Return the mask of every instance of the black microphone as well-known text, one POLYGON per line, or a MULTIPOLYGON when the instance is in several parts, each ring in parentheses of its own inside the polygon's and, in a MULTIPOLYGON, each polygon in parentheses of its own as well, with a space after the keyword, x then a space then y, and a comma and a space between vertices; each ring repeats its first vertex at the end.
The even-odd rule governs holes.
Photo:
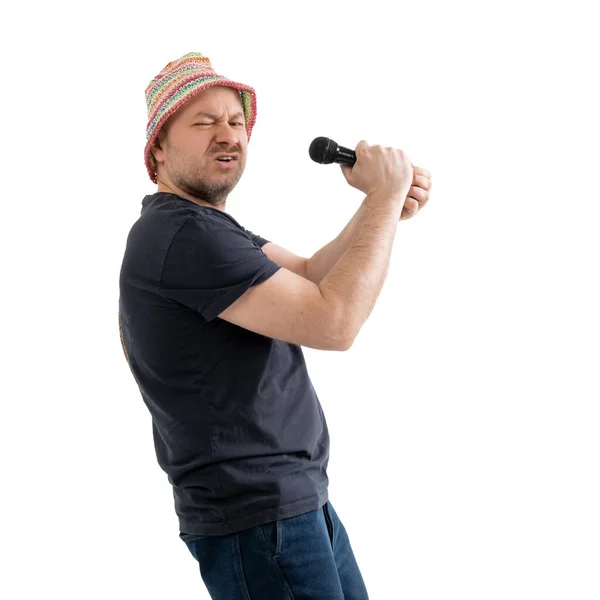
POLYGON ((328 164, 332 163, 353 165, 356 161, 356 154, 353 150, 340 146, 330 138, 324 137, 317 137, 312 142, 309 148, 309 154, 311 159, 316 162, 322 164, 328 164))

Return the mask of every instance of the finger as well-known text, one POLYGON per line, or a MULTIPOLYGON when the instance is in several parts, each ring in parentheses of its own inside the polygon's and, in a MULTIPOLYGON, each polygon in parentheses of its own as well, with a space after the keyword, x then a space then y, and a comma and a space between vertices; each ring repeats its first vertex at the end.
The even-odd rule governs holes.
POLYGON ((413 178, 413 185, 417 185, 423 189, 428 190, 431 188, 431 179, 421 175, 415 175, 413 178))
POLYGON ((340 166, 343 174, 347 181, 350 174, 351 174, 352 168, 350 165, 345 164, 341 164, 340 166))
POLYGON ((414 166, 413 165, 413 169, 416 175, 420 175, 425 177, 427 178, 431 178, 431 173, 427 170, 420 167, 414 166))
POLYGON ((413 198, 418 201, 421 206, 425 204, 429 198, 429 191, 415 186, 412 186, 408 192, 407 196, 413 198))
POLYGON ((368 142, 365 140, 360 140, 356 146, 355 148, 355 152, 357 156, 357 157, 364 153, 369 146, 368 142))
POLYGON ((401 221, 409 219, 415 216, 416 215, 418 211, 414 212, 415 211, 410 211, 404 208, 403 209, 399 220, 401 221))
POLYGON ((405 201, 401 215, 400 220, 408 219, 416 215, 419 210, 419 204, 414 198, 408 197, 405 201))

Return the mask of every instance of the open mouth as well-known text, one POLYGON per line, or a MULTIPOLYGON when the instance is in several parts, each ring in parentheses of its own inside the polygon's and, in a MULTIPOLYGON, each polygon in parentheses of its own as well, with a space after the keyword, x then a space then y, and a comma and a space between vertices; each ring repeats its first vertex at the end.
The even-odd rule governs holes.
POLYGON ((235 161, 238 159, 234 156, 220 156, 216 158, 217 161, 223 163, 230 163, 235 161))

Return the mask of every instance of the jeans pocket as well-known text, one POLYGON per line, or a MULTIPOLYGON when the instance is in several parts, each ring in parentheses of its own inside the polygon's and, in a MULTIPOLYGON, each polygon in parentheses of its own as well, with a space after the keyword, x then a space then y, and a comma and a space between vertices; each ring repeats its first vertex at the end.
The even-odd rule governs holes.
POLYGON ((329 504, 327 501, 323 506, 323 510, 326 523, 330 540, 332 548, 334 544, 334 531, 333 522, 330 515, 329 510, 329 504))
POLYGON ((262 536, 270 554, 274 558, 279 558, 282 552, 283 538, 283 522, 279 520, 273 522, 267 523, 259 526, 262 536))

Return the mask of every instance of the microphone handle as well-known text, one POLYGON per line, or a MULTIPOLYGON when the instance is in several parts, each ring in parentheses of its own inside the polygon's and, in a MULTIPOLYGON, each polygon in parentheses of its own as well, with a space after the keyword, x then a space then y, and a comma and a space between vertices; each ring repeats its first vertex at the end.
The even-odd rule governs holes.
POLYGON ((354 150, 349 149, 342 146, 338 146, 334 161, 339 164, 344 164, 353 165, 356 161, 356 154, 354 150))

